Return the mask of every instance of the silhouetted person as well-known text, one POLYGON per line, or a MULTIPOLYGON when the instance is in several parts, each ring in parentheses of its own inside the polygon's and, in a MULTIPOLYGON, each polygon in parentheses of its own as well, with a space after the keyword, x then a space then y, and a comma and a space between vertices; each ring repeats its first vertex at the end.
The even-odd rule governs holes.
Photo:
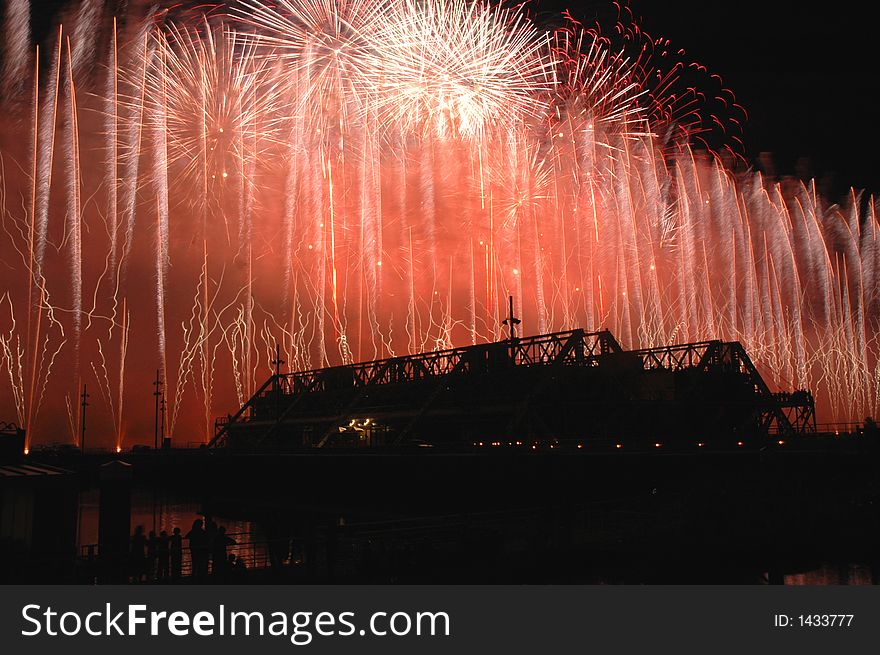
POLYGON ((140 582, 144 576, 146 561, 145 553, 147 544, 147 540, 143 532, 143 526, 137 526, 130 542, 130 552, 129 563, 132 582, 140 582))
POLYGON ((318 537, 317 532, 317 526, 313 521, 309 521, 305 528, 304 561, 307 567, 309 577, 313 578, 317 573, 316 567, 318 550, 317 541, 318 537))
POLYGON ((224 572, 227 564, 227 547, 236 544, 236 541, 227 535, 225 526, 220 526, 217 530, 213 537, 211 546, 212 560, 212 572, 215 574, 220 574, 224 572))
POLYGON ((154 530, 150 530, 147 542, 147 556, 145 572, 147 581, 151 581, 155 579, 156 575, 156 567, 158 555, 158 538, 154 530))
POLYGON ((182 572, 182 537, 180 527, 174 527, 170 541, 171 576, 175 580, 180 579, 182 572))
POLYGON ((266 525, 267 546, 270 566, 276 575, 280 573, 284 563, 289 553, 289 538, 279 523, 274 521, 269 521, 266 525))
POLYGON ((298 539, 291 538, 289 545, 288 559, 291 565, 298 564, 303 564, 304 559, 301 545, 298 539))
POLYGON ((339 530, 340 526, 337 521, 330 521, 327 526, 326 535, 326 558, 328 577, 329 580, 333 580, 337 557, 339 541, 339 530))
POLYGON ((277 534, 268 540, 268 551, 270 566, 277 574, 281 571, 289 553, 289 543, 287 539, 277 534))
POLYGON ((234 554, 229 554, 226 565, 229 578, 235 581, 240 581, 245 577, 246 566, 243 560, 234 554))
POLYGON ((170 577, 170 540, 167 532, 163 530, 160 534, 157 541, 157 558, 158 562, 157 579, 164 580, 170 577))
POLYGON ((207 576, 208 572, 209 550, 206 531, 203 527, 203 522, 200 518, 193 522, 192 528, 184 538, 188 539, 192 565, 192 573, 194 577, 203 578, 207 576))
POLYGON ((206 516, 204 523, 206 540, 206 546, 208 553, 208 557, 210 558, 213 551, 213 542, 218 530, 217 523, 210 518, 206 516))

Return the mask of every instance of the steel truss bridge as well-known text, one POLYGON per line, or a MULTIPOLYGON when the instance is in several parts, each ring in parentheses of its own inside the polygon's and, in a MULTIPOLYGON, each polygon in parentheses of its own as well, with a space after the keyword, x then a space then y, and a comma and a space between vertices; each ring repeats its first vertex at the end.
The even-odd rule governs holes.
POLYGON ((299 372, 272 375, 235 414, 218 420, 209 446, 251 449, 284 447, 319 448, 342 445, 400 445, 408 442, 426 445, 444 442, 468 443, 473 439, 588 438, 655 438, 657 434, 687 436, 717 432, 751 438, 815 432, 815 406, 810 391, 772 392, 739 342, 715 341, 625 351, 609 331, 589 332, 577 330, 299 372))

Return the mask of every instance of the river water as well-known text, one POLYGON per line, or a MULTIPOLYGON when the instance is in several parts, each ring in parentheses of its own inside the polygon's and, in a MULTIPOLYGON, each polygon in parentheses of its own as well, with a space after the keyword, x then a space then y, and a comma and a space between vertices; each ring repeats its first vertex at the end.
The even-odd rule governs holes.
MULTIPOLYGON (((132 491, 131 532, 138 526, 142 526, 145 533, 166 531, 170 535, 175 527, 179 527, 185 536, 195 520, 204 518, 200 502, 193 498, 187 498, 176 492, 138 488, 132 491)), ((214 516, 213 520, 219 525, 225 527, 227 534, 237 542, 228 550, 244 561, 249 568, 261 568, 268 564, 267 540, 263 527, 255 522, 243 519, 214 516)), ((808 570, 784 574, 785 585, 872 585, 872 566, 859 563, 827 563, 808 570)), ((99 493, 97 489, 81 492, 78 521, 78 547, 81 554, 86 555, 90 546, 98 542, 99 493)), ((620 577, 608 578, 598 572, 595 579, 578 579, 571 582, 590 583, 620 582, 620 577)), ((746 583, 754 582, 759 584, 768 577, 757 570, 753 576, 745 579, 746 583)), ((185 572, 188 566, 188 553, 184 542, 185 572)), ((641 582, 627 578, 625 582, 641 582)))
MULTIPOLYGON (((170 536, 175 528, 180 528, 182 534, 186 535, 196 519, 203 519, 200 502, 194 499, 182 497, 177 493, 171 495, 166 491, 138 488, 132 491, 131 504, 131 532, 141 525, 146 536, 153 530, 158 536, 164 530, 170 536)), ((266 560, 265 538, 260 528, 253 521, 213 517, 217 524, 225 527, 228 535, 237 542, 229 551, 242 558, 251 567, 264 565, 266 560)), ((90 546, 98 543, 99 506, 99 491, 94 489, 80 493, 77 538, 78 551, 85 556, 90 546)))

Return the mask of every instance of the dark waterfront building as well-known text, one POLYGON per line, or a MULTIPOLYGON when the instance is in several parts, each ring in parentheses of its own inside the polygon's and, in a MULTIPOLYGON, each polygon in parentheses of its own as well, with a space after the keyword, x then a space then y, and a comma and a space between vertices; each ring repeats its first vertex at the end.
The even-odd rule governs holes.
POLYGON ((297 373, 273 375, 236 415, 219 422, 212 446, 243 452, 292 451, 330 448, 423 446, 447 450, 478 447, 545 447, 572 444, 582 447, 681 447, 763 445, 769 435, 786 437, 815 431, 814 401, 810 392, 772 393, 739 343, 714 341, 625 352, 610 332, 572 331, 297 373))
POLYGON ((35 462, 24 457, 24 431, 13 425, 0 424, 0 582, 28 581, 57 582, 72 578, 76 552, 76 527, 78 487, 76 477, 72 472, 58 467, 35 462))

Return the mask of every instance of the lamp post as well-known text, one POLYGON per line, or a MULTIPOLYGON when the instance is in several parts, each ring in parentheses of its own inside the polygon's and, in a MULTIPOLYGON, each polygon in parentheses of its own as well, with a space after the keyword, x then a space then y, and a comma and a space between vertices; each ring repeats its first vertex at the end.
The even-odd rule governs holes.
POLYGON ((89 394, 87 394, 87 387, 84 383, 81 398, 81 417, 80 434, 81 450, 84 455, 85 451, 86 418, 86 409, 89 405, 87 401, 89 394))
POLYGON ((162 383, 160 376, 160 369, 157 369, 156 374, 156 380, 152 383, 155 388, 154 394, 155 400, 155 411, 154 434, 154 450, 158 450, 159 438, 159 409, 162 383))

